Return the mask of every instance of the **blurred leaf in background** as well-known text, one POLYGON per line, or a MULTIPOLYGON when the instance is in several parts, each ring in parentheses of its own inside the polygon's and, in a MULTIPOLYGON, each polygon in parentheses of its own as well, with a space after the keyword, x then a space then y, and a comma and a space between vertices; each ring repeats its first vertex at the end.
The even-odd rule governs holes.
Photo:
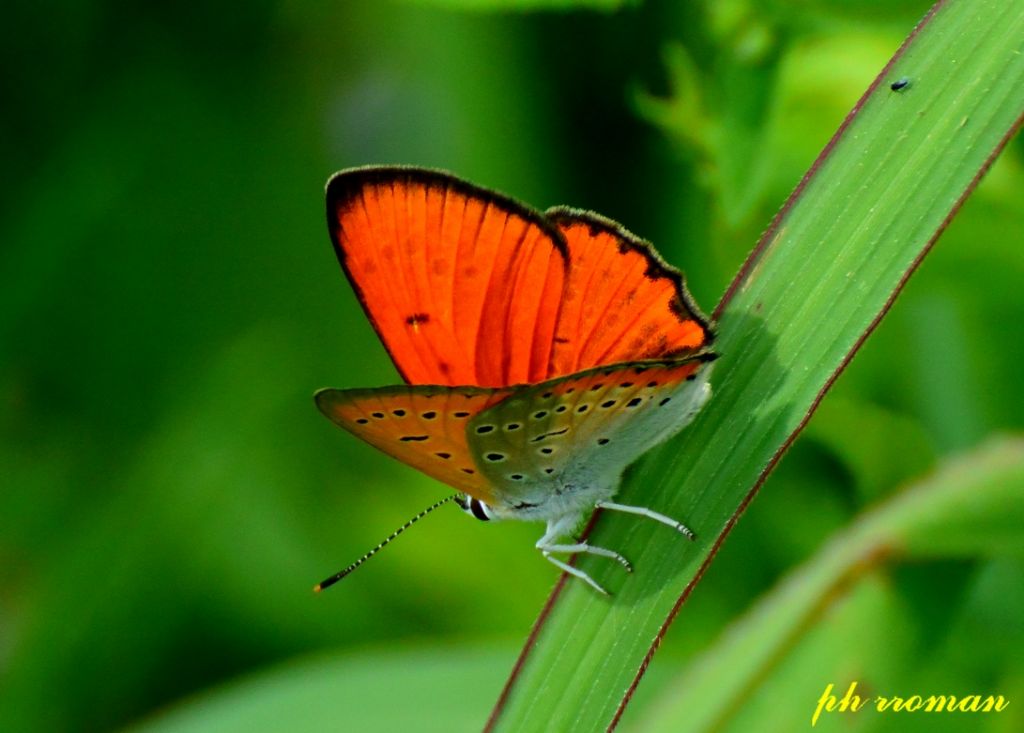
MULTIPOLYGON (((397 659, 415 674, 394 676, 393 705, 454 710, 467 697, 483 716, 555 576, 532 552, 535 526, 487 526, 440 511, 367 567, 321 598, 309 594, 310 584, 347 563, 441 493, 443 488, 337 432, 312 407, 313 389, 391 384, 397 377, 337 267, 323 224, 322 184, 335 169, 373 162, 442 167, 541 207, 561 203, 593 209, 624 222, 684 269, 698 302, 710 309, 772 214, 928 4, 922 2, 812 3, 513 3, 531 12, 461 12, 462 3, 255 3, 244 8, 95 2, 50 11, 15 2, 0 32, 0 150, 6 164, 0 218, 0 729, 18 731, 100 731, 130 724, 238 678, 285 680, 296 667, 327 697, 336 678, 364 691, 397 659), (429 688, 443 668, 453 684, 429 688)), ((1024 412, 1024 296, 1024 171, 1017 141, 991 171, 765 487, 690 600, 686 631, 670 634, 637 701, 637 711, 675 682, 674 674, 791 567, 805 560, 861 510, 995 433, 1020 431, 1024 412)), ((1011 674, 971 642, 971 618, 1002 623, 1023 577, 1019 562, 921 558, 886 576, 883 601, 910 630, 912 658, 936 639, 965 684, 991 688, 1011 674)), ((282 688, 257 683, 234 688, 240 708, 255 706, 282 688)), ((322 727, 369 719, 325 700, 322 727)), ((1020 633, 1006 635, 1007 652, 1024 659, 1020 633)))

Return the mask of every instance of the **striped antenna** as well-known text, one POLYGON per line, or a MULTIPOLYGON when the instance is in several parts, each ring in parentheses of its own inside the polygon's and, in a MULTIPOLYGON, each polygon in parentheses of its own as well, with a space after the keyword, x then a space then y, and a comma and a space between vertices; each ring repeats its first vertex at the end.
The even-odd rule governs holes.
POLYGON ((444 504, 459 498, 458 493, 447 497, 431 505, 414 516, 397 529, 375 547, 345 569, 333 575, 314 586, 313 590, 317 593, 333 585, 348 575, 419 520, 444 504))

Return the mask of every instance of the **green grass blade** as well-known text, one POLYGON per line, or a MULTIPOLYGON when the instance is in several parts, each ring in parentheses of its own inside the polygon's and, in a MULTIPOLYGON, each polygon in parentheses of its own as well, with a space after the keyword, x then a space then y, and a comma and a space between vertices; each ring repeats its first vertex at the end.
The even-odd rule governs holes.
MULTIPOLYGON (((683 730, 693 733, 725 730, 746 697, 828 616, 856 589, 856 581, 881 562, 910 558, 1007 555, 1024 556, 1024 444, 1024 440, 1014 439, 991 444, 942 468, 939 472, 872 510, 832 540, 814 558, 784 580, 688 668, 683 679, 665 686, 670 692, 636 728, 642 731, 683 730)), ((832 635, 841 647, 837 653, 863 646, 863 638, 832 635)), ((828 678, 817 665, 809 670, 819 688, 828 678)), ((805 697, 806 708, 813 711, 813 697, 805 697)))
POLYGON ((699 533, 696 545, 685 543, 659 525, 621 516, 601 516, 591 535, 594 544, 621 549, 638 571, 627 579, 613 565, 584 557, 579 565, 615 595, 600 598, 581 583, 561 584, 546 607, 491 721, 492 730, 594 731, 615 724, 666 628, 740 512, 837 375, 891 303, 908 276, 1016 128, 1024 111, 1024 5, 984 0, 954 0, 940 5, 925 19, 855 109, 776 220, 720 305, 719 359, 712 380, 716 394, 695 423, 677 439, 648 456, 619 492, 621 502, 649 506, 684 520, 699 533), (895 92, 888 85, 905 76, 911 83, 895 92))

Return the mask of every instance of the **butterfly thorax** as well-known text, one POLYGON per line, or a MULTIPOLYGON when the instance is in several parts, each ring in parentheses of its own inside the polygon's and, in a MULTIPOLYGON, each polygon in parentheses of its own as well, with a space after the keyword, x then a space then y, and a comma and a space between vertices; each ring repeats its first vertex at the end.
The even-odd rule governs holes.
POLYGON ((584 484, 553 480, 525 487, 522 497, 516 501, 502 499, 492 504, 478 499, 467 494, 460 498, 459 504, 467 514, 484 521, 512 519, 524 521, 550 521, 573 517, 579 518, 594 507, 597 502, 612 498, 618 489, 619 476, 613 481, 584 484))

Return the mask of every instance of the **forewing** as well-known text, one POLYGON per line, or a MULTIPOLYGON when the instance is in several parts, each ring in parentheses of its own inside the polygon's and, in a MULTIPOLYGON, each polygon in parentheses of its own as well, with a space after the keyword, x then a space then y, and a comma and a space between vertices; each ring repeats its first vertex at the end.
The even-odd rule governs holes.
POLYGON ((332 177, 327 186, 327 221, 336 253, 368 316, 404 379, 412 384, 499 386, 540 381, 547 377, 553 349, 554 332, 565 280, 565 245, 560 232, 544 216, 508 198, 440 172, 419 169, 381 167, 346 170, 332 177))
POLYGON ((493 493, 486 478, 481 474, 469 452, 465 427, 473 417, 504 397, 507 392, 493 389, 451 388, 440 386, 403 386, 345 390, 325 389, 316 393, 315 400, 320 410, 336 424, 389 455, 456 489, 486 502, 492 501, 493 493))
POLYGON ((568 280, 556 330, 554 351, 549 377, 570 374, 597 366, 632 361, 667 359, 690 354, 710 344, 713 338, 709 324, 688 293, 681 273, 663 261, 650 244, 636 237, 616 223, 592 213, 561 207, 547 211, 548 218, 558 226, 566 240, 569 254, 568 280))

